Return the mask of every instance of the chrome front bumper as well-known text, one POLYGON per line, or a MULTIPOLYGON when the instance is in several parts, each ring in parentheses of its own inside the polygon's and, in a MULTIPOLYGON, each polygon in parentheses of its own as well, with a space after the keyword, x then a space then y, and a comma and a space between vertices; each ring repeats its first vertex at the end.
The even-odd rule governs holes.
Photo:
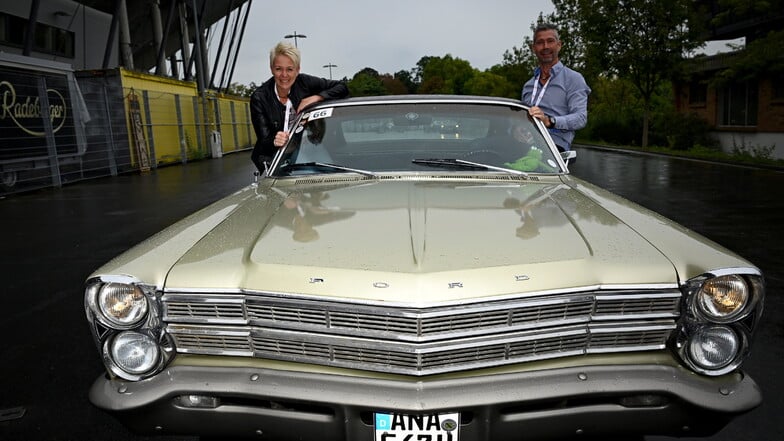
POLYGON ((189 434, 209 436, 248 436, 274 440, 373 440, 373 412, 395 412, 409 414, 456 411, 461 413, 460 439, 497 441, 527 439, 561 439, 579 434, 590 436, 612 433, 636 433, 693 436, 709 435, 721 429, 734 416, 748 411, 761 404, 761 393, 755 381, 741 373, 712 378, 702 377, 676 366, 658 365, 605 365, 444 379, 384 379, 266 369, 175 366, 150 379, 138 382, 128 382, 117 379, 98 378, 90 391, 90 400, 98 407, 110 413, 136 432, 150 434, 189 434), (218 398, 200 402, 191 396, 218 398))

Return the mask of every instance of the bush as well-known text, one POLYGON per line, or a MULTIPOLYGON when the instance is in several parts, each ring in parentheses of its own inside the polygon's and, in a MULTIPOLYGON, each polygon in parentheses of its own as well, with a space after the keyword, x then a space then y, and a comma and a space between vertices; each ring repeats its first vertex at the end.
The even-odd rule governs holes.
POLYGON ((589 114, 589 118, 588 123, 585 128, 578 132, 581 139, 585 139, 619 145, 638 145, 640 141, 640 135, 642 132, 642 119, 634 115, 626 114, 622 115, 600 114, 589 114))
POLYGON ((754 159, 769 160, 773 160, 772 153, 775 151, 776 145, 755 145, 747 144, 743 141, 739 144, 733 139, 733 155, 740 157, 744 157, 754 159))
POLYGON ((708 122, 695 114, 679 114, 675 112, 671 112, 665 115, 661 115, 654 123, 651 131, 656 134, 657 141, 656 144, 662 145, 674 150, 690 150, 696 146, 700 146, 717 150, 719 146, 717 141, 711 134, 711 127, 708 122))

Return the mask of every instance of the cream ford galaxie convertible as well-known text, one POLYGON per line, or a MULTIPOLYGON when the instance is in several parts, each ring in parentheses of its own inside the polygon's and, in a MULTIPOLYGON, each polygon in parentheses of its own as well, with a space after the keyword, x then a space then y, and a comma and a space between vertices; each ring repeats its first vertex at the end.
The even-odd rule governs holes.
POLYGON ((741 257, 667 219, 568 174, 573 152, 559 154, 543 125, 527 117, 527 108, 518 101, 485 97, 401 96, 360 98, 320 103, 299 115, 291 128, 291 140, 249 186, 195 213, 107 263, 87 278, 85 294, 86 314, 106 369, 90 390, 90 400, 138 433, 238 437, 278 440, 429 440, 433 441, 579 439, 655 434, 707 436, 761 403, 759 387, 741 369, 763 307, 764 287, 761 272, 741 257))

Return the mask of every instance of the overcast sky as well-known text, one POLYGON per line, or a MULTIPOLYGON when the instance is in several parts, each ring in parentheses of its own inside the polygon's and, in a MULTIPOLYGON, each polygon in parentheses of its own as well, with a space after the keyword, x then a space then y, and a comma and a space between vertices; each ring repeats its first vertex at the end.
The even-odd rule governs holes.
MULTIPOLYGON (((328 78, 331 73, 323 65, 334 64, 332 78, 350 77, 367 66, 383 74, 412 69, 423 56, 444 56, 448 54, 467 61, 476 69, 483 70, 502 62, 505 51, 522 46, 524 36, 531 34, 530 27, 541 12, 549 13, 554 10, 551 1, 511 0, 400 0, 385 2, 354 0, 313 1, 305 0, 283 3, 253 2, 232 82, 260 84, 270 77, 268 55, 271 48, 288 34, 303 34, 308 37, 296 40, 302 55, 301 72, 328 78)), ((222 28, 218 27, 215 34, 219 35, 222 28)), ((211 42, 217 46, 218 38, 211 42)))

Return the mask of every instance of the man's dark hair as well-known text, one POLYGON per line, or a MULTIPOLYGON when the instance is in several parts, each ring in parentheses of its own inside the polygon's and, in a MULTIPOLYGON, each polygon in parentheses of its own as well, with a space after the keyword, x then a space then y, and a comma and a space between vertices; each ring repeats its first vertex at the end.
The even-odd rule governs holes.
POLYGON ((535 40, 535 37, 538 32, 552 30, 555 34, 555 39, 560 40, 558 29, 555 25, 550 23, 543 22, 538 24, 534 30, 533 35, 535 40))

